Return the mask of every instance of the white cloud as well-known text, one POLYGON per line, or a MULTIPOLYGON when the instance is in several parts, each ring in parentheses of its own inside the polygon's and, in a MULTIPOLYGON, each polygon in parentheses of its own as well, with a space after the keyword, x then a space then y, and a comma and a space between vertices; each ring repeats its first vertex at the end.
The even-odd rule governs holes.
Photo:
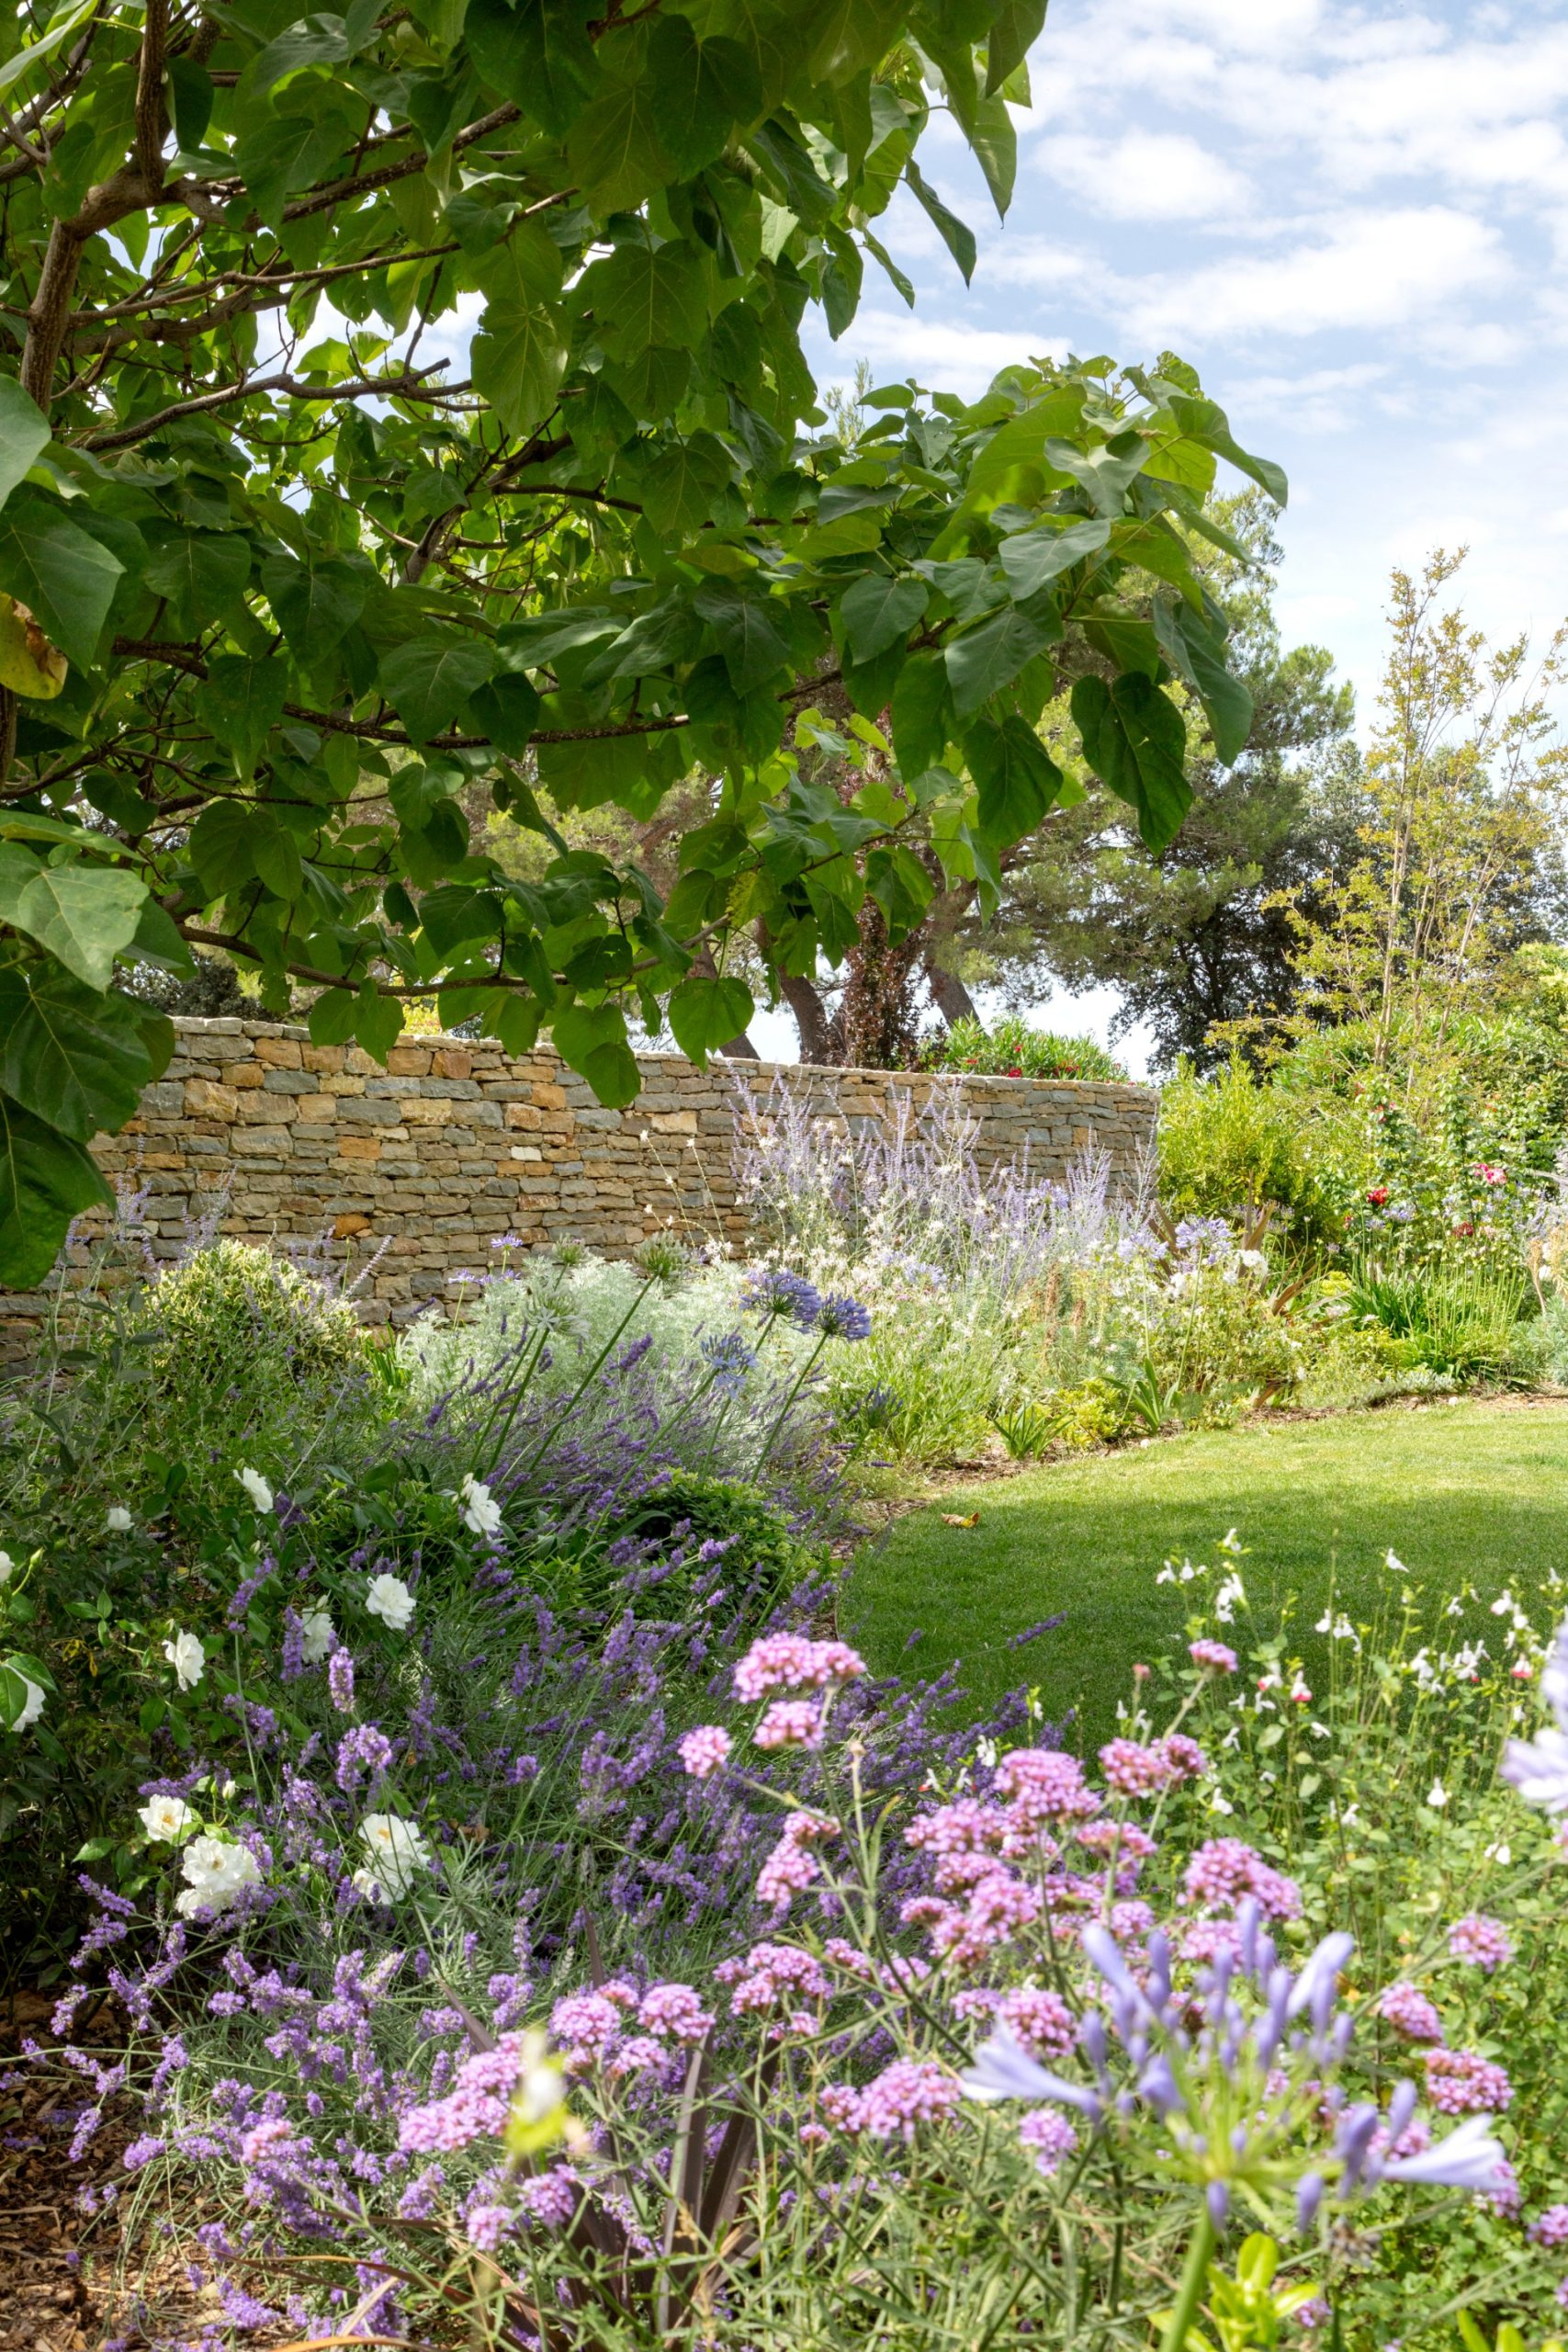
POLYGON ((1235 211, 1248 200, 1248 182, 1239 172, 1190 135, 1168 132, 1131 131, 1111 141, 1069 133, 1046 136, 1039 152, 1040 161, 1054 177, 1074 188, 1085 208, 1115 219, 1160 220, 1205 220, 1235 211))
POLYGON ((1509 267, 1495 231, 1451 206, 1430 205, 1346 214, 1322 221, 1310 236, 1274 254, 1238 252, 1195 270, 1124 288, 1118 305, 1130 329, 1146 339, 1201 338, 1207 346, 1227 336, 1244 342, 1264 335, 1303 336, 1328 330, 1382 332, 1444 311, 1461 294, 1495 285, 1509 267))
POLYGON ((1069 345, 1059 334, 1021 323, 1013 331, 944 322, 920 311, 897 312, 872 308, 862 310, 840 346, 864 356, 880 368, 910 373, 928 387, 976 398, 1002 368, 1037 356, 1065 358, 1069 345))

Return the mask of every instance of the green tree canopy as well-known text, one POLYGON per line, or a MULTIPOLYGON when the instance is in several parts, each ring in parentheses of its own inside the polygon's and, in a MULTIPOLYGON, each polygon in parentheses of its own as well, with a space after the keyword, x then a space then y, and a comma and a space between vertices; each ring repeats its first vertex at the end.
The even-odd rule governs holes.
POLYGON ((0 1279, 28 1283, 47 1269, 72 1215, 104 1196, 86 1143, 123 1121, 171 1048, 168 1026, 114 986, 116 968, 215 946, 258 972, 267 1001, 312 988, 311 1034, 386 1054, 417 995, 524 1049, 542 1028, 608 1102, 635 1094, 627 1009, 701 1058, 743 1029, 752 998, 726 958, 738 932, 762 942, 770 975, 843 956, 868 894, 895 938, 926 909, 935 867, 995 899, 1000 858, 1062 788, 1033 722, 1066 679, 1089 759, 1158 843, 1190 800, 1173 675, 1201 695, 1218 736, 1246 733, 1246 694, 1226 663, 1224 619, 1190 566, 1218 458, 1284 494, 1179 361, 1121 375, 1107 361, 1013 369, 976 405, 890 386, 854 449, 826 434, 798 337, 810 303, 841 334, 870 261, 908 290, 874 226, 903 185, 968 272, 974 240, 920 174, 914 152, 935 99, 963 129, 1001 209, 1042 0, 423 0, 296 17, 290 0, 73 1, 48 17, 19 8, 17 53, 2 66, 8 374, 0 403, 0 1279), (675 884, 554 836, 536 791, 569 811, 615 805, 640 823, 697 767, 720 781, 709 820, 683 836, 675 884), (801 718, 830 684, 881 742, 875 769, 846 801, 795 755, 801 718), (469 837, 474 785, 550 846, 543 874, 510 875, 469 837), (1126 606, 1118 583, 1131 565, 1166 583, 1154 613, 1126 606))

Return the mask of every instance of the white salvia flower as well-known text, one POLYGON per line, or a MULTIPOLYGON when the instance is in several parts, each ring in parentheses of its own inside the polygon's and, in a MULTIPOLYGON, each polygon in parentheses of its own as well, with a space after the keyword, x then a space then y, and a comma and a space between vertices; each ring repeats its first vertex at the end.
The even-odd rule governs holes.
POLYGON ((329 1657, 336 1645, 336 1634, 330 1613, 324 1607, 316 1607, 306 1612, 301 1623, 301 1655, 306 1665, 317 1665, 329 1657))
POLYGON ((1442 1784, 1440 1779, 1435 1779, 1431 1788, 1428 1792, 1425 1803, 1430 1809, 1440 1810, 1447 1806, 1450 1801, 1450 1795, 1442 1784))
POLYGON ((1331 1733, 1328 1727, 1314 1718, 1310 1721, 1309 1729, 1315 1736, 1321 1738, 1326 1739, 1332 1736, 1331 1733))
POLYGON ((1391 1574, 1404 1576, 1406 1572, 1404 1565, 1391 1548, 1384 1554, 1384 1563, 1391 1574))
POLYGON ((366 1603, 368 1613, 379 1618, 393 1631, 404 1631, 412 1620, 415 1607, 415 1597, 403 1580, 388 1573, 381 1573, 372 1578, 367 1590, 366 1603))
POLYGON ((253 1468, 242 1467, 235 1474, 259 1512, 269 1513, 275 1509, 275 1495, 272 1487, 264 1476, 253 1468))
POLYGON ((463 1480, 457 1494, 463 1522, 473 1533, 491 1537, 499 1532, 503 1522, 501 1505, 495 1500, 488 1485, 469 1474, 463 1480))
POLYGON ((0 1548, 0 1586, 4 1586, 15 1570, 16 1564, 11 1555, 4 1550, 0 1548))
POLYGON ((1456 1595, 1450 1600, 1447 1606, 1444 1613, 1450 1617, 1458 1617, 1463 1614, 1463 1603, 1461 1598, 1456 1595))
POLYGON ((188 1832, 198 1817, 189 1804, 182 1798, 164 1794, 152 1796, 139 1811, 139 1816, 149 1838, 158 1842, 179 1842, 188 1832))
POLYGON ((203 1907, 219 1913, 230 1907, 244 1886, 259 1883, 261 1874, 254 1856, 243 1846, 202 1834, 189 1841, 182 1859, 182 1874, 188 1883, 187 1890, 176 1897, 175 1909, 187 1918, 203 1907))
POLYGON ((1497 1842, 1484 1849, 1484 1859, 1493 1861, 1505 1868, 1510 1866, 1512 1859, 1511 1848, 1506 1840, 1497 1842))
POLYGON ((987 1770, 994 1769, 998 1760, 998 1749, 996 1740, 987 1736, 982 1736, 976 1743, 976 1759, 987 1770))
POLYGON ((182 1690, 195 1688, 201 1680, 205 1666, 205 1651, 203 1644, 194 1633, 183 1631, 163 1644, 163 1654, 175 1671, 178 1686, 182 1690))
POLYGON ((397 1815, 377 1814, 366 1816, 359 1832, 360 1841, 367 1849, 376 1883, 387 1895, 395 1898, 407 1892, 418 1871, 430 1868, 431 1855, 427 1843, 416 1826, 397 1815))
POLYGON ((1213 1814, 1223 1815, 1231 1815, 1235 1809, 1218 1790, 1211 1792, 1207 1809, 1213 1814))
POLYGON ((1517 1609, 1515 1599, 1510 1590, 1506 1588, 1491 1605, 1491 1613, 1497 1616, 1503 1616, 1517 1609))
POLYGON ((108 1508, 106 1513, 106 1527, 108 1532, 122 1533, 130 1531, 133 1522, 130 1512, 123 1506, 118 1504, 108 1508))
POLYGON ((1344 1808, 1340 1816, 1342 1826, 1348 1827, 1353 1826, 1359 1821, 1360 1810, 1359 1802, 1352 1802, 1349 1805, 1344 1808))
POLYGON ((1214 1613, 1217 1623, 1227 1624, 1233 1622, 1235 1610, 1237 1604, 1246 1605, 1245 1589, 1240 1576, 1233 1572, 1222 1583, 1215 1592, 1213 1603, 1214 1613))

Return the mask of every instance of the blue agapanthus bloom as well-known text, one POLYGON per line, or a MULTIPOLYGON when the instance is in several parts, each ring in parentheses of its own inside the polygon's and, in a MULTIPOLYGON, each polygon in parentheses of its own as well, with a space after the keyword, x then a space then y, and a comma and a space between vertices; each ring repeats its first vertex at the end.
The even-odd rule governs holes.
POLYGON ((739 1330, 703 1339, 700 1351, 712 1368, 714 1386, 722 1393, 732 1396, 738 1394, 757 1360, 756 1351, 748 1343, 739 1330))
POLYGON ((816 1326, 823 1306, 820 1293, 804 1276, 784 1270, 769 1270, 753 1275, 743 1289, 740 1302, 743 1308, 769 1318, 786 1317, 807 1329, 816 1326))
POLYGON ((854 1341, 868 1338, 873 1325, 869 1308, 846 1295, 830 1294, 822 1300, 817 1318, 817 1329, 824 1337, 836 1337, 854 1341))

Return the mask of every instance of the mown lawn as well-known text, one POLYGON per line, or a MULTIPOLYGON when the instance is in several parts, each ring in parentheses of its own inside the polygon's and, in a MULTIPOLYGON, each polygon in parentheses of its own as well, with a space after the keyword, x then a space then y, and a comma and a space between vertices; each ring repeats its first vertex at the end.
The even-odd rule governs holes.
MULTIPOLYGON (((1446 1600, 1468 1579, 1485 1600, 1512 1582, 1524 1597, 1549 1569, 1568 1567, 1568 1406, 1460 1403, 1187 1435, 936 1494, 866 1550, 852 1580, 844 1620, 877 1669, 932 1673, 956 1657, 978 1708, 1022 1679, 1037 1683, 1050 1715, 1078 1710, 1075 1745, 1105 1739, 1134 1660, 1171 1653, 1193 1598, 1154 1580, 1168 1555, 1213 1562, 1215 1542, 1234 1526, 1251 1555, 1242 1566, 1253 1603, 1296 1595, 1308 1669, 1318 1646, 1311 1634, 1333 1583, 1342 1606, 1361 1621, 1398 1591, 1383 1556, 1394 1551, 1436 1621, 1446 1600), (1060 1611, 1066 1622, 1022 1651, 1007 1647, 1008 1636, 1060 1611), (941 1515, 980 1510, 975 1529, 949 1527, 941 1515)), ((1485 1611, 1467 1611, 1467 1638, 1495 1630, 1485 1611)))

